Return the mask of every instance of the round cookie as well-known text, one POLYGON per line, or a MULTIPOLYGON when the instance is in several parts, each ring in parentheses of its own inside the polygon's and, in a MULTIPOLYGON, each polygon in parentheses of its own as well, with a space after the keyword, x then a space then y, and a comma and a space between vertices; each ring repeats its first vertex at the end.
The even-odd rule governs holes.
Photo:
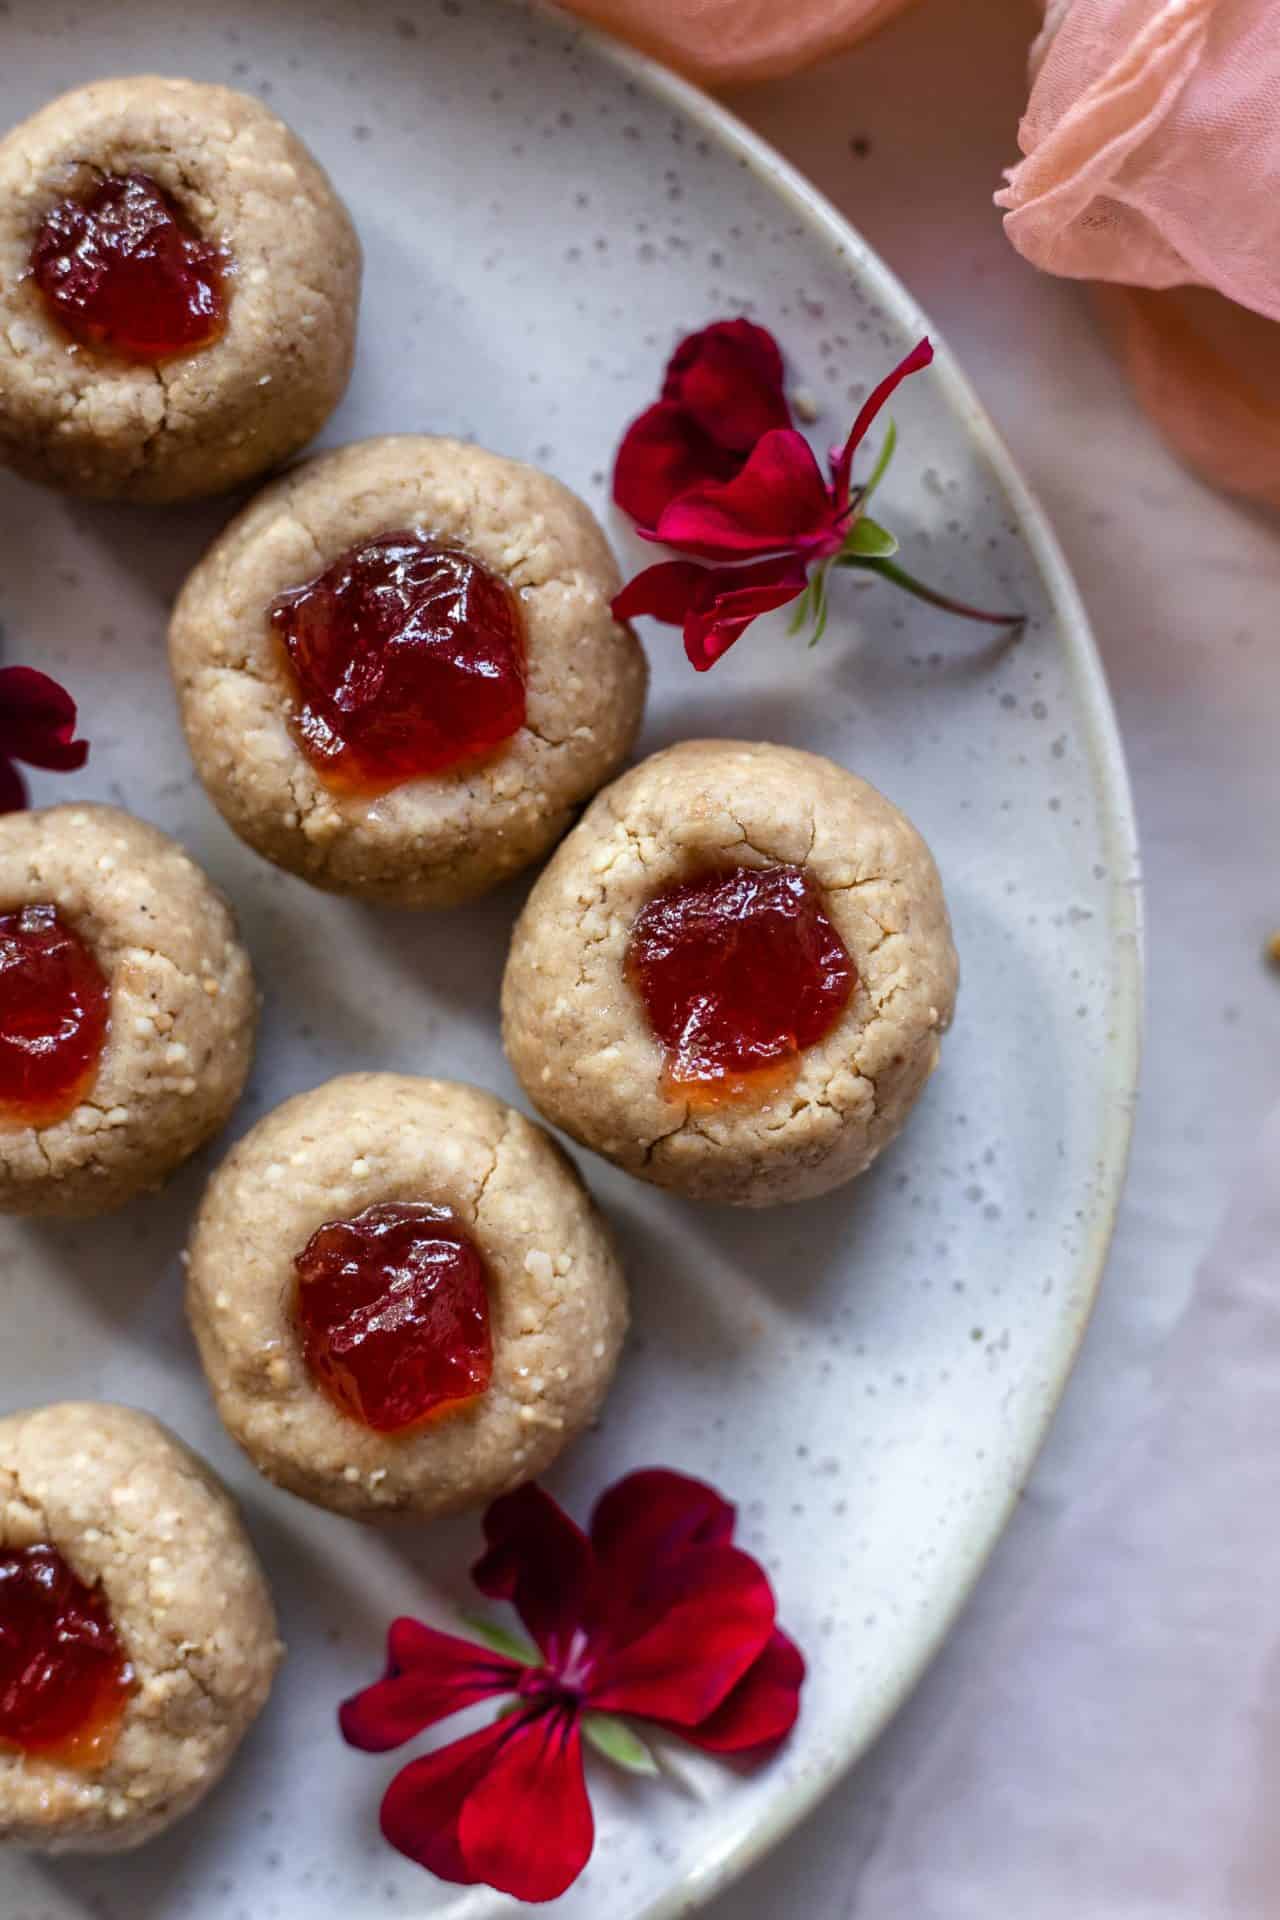
POLYGON ((817 1195, 860 1173, 898 1132, 938 1057, 939 1036, 951 1019, 958 966, 937 870, 924 841, 900 812, 868 784, 823 757, 768 744, 694 740, 653 755, 600 794, 539 877, 513 935, 501 996, 507 1056, 531 1100, 556 1125, 637 1176, 699 1199, 757 1207, 817 1195), (655 895, 712 870, 784 866, 805 870, 857 973, 852 996, 826 1036, 800 1051, 794 1076, 782 1086, 700 1108, 664 1084, 664 1053, 624 968, 636 916, 655 895))
POLYGON ((180 846, 159 830, 111 806, 72 804, 0 816, 0 917, 48 905, 88 948, 108 988, 108 1027, 95 1075, 72 1110, 52 1124, 18 1124, 0 1117, 0 1212, 81 1216, 108 1211, 163 1180, 223 1126, 239 1096, 251 1064, 257 1004, 250 964, 226 902, 180 846))
POLYGON ((211 1180, 196 1222, 189 1251, 187 1310, 218 1411, 234 1437, 268 1478, 315 1503, 361 1518, 400 1513, 426 1518, 481 1504, 541 1473, 595 1417, 614 1372, 628 1319, 623 1274, 610 1232, 573 1166, 543 1130, 490 1094, 462 1084, 390 1074, 347 1075, 283 1103, 237 1144, 211 1180), (294 1313, 295 1260, 322 1226, 397 1201, 448 1207, 478 1248, 487 1269, 493 1375, 486 1391, 442 1416, 402 1432, 379 1432, 334 1404, 307 1366, 294 1313))
POLYGON ((324 172, 296 136, 258 100, 229 89, 180 79, 142 76, 96 82, 54 100, 0 140, 0 461, 31 479, 91 497, 160 502, 218 493, 250 480, 297 452, 321 428, 346 388, 353 355, 361 261, 355 230, 324 172), (32 251, 52 211, 69 199, 84 201, 101 182, 140 175, 169 197, 193 231, 227 257, 225 328, 210 344, 141 362, 73 340, 49 308, 32 272, 32 251))
POLYGON ((322 888, 410 907, 448 905, 476 896, 540 856, 562 835, 578 807, 623 763, 642 719, 647 675, 640 643, 609 612, 621 579, 603 533, 584 504, 553 478, 535 469, 455 440, 394 435, 358 443, 307 461, 264 491, 236 518, 195 569, 178 598, 170 629, 171 662, 188 744, 210 797, 236 832, 264 856, 322 888), (316 578, 359 544, 407 528, 465 552, 514 590, 524 619, 526 656, 526 723, 484 761, 411 778, 375 796, 341 790, 322 777, 297 742, 295 687, 268 615, 278 596, 316 578))
POLYGON ((106 1764, 85 1767, 0 1746, 0 1841, 47 1851, 115 1851, 145 1842, 188 1812, 218 1780, 267 1699, 282 1652, 267 1583, 231 1500, 209 1469, 155 1419, 124 1406, 67 1402, 0 1418, 0 1554, 52 1546, 79 1580, 100 1593, 132 1673, 132 1684, 106 1764))

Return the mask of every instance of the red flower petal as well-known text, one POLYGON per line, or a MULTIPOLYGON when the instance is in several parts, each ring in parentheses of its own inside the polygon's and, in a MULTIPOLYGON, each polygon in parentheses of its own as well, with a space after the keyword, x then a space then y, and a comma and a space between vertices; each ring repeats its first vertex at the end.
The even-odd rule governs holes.
POLYGON ((857 415, 844 446, 833 465, 833 491, 836 501, 846 505, 848 501, 852 462, 855 451, 875 418, 898 385, 912 373, 930 364, 934 357, 932 345, 925 336, 873 390, 857 415))
POLYGON ((529 1484, 492 1502, 483 1518, 488 1550, 472 1568, 472 1580, 485 1595, 510 1601, 552 1668, 563 1666, 584 1618, 592 1572, 592 1552, 587 1538, 553 1499, 535 1484, 529 1484))
POLYGON ((590 1858, 594 1841, 594 1824, 584 1776, 580 1728, 576 1714, 554 1708, 519 1726, 464 1807, 458 1833, 465 1858, 484 1881, 529 1902, 555 1899, 578 1877, 590 1858))
POLYGON ((840 543, 833 503, 809 443, 793 429, 777 429, 762 436, 739 474, 729 482, 697 486, 666 506, 652 533, 640 528, 643 537, 653 538, 682 551, 711 558, 733 559, 789 551, 825 551, 840 543))
POLYGON ((543 1710, 535 1714, 511 1716, 409 1764, 392 1780, 381 1805, 383 1835, 397 1849, 443 1879, 459 1884, 487 1883, 524 1901, 554 1900, 572 1884, 590 1857, 595 1833, 583 1773, 580 1735, 575 1721, 558 1709, 543 1710))
POLYGON ((807 582, 807 564, 800 558, 785 555, 738 568, 707 570, 698 603, 688 612, 684 624, 685 653, 696 671, 707 671, 739 639, 744 629, 758 617, 791 601, 804 592, 807 582))
POLYGON ((477 1877, 469 1869, 459 1846, 458 1822, 467 1797, 483 1776, 515 1720, 513 1716, 477 1730, 473 1734, 409 1763, 394 1776, 384 1795, 380 1811, 381 1832, 391 1845, 444 1880, 471 1885, 477 1877))
POLYGON ((668 624, 683 625, 686 654, 697 671, 706 671, 721 657, 755 618, 800 596, 808 580, 804 560, 784 554, 736 568, 707 568, 690 561, 664 561, 642 571, 617 594, 611 608, 619 620, 646 613, 668 624))
POLYGON ((798 1715, 800 1690, 806 1671, 804 1660, 793 1641, 776 1629, 761 1655, 713 1713, 696 1728, 682 1725, 672 1729, 688 1742, 713 1752, 742 1752, 776 1743, 789 1732, 798 1715))
POLYGON ((6 758, 0 757, 0 814, 25 808, 28 802, 28 795, 26 785, 17 767, 6 758))
POLYGON ((695 562, 678 560, 658 563, 642 571, 623 587, 611 603, 611 611, 618 620, 627 620, 641 614, 650 615, 667 624, 681 625, 696 600, 709 571, 695 562))
MULTIPOLYGON (((598 1501, 591 1518, 590 1533, 597 1569, 591 1626, 602 1645, 620 1645, 638 1636, 654 1623, 654 1573, 678 1556, 708 1546, 730 1544, 735 1520, 735 1509, 706 1484, 665 1469, 636 1471, 613 1485, 598 1501)), ((664 1604, 665 1590, 656 1604, 664 1604)))
POLYGON ((383 1678, 344 1701, 339 1710, 339 1727, 349 1744, 366 1751, 384 1751, 404 1743, 438 1721, 482 1699, 515 1691, 525 1670, 516 1663, 460 1638, 442 1633, 410 1618, 400 1618, 393 1623, 388 1636, 388 1663, 383 1678))
POLYGON ((613 496, 616 503, 641 524, 652 527, 671 500, 696 485, 729 479, 742 467, 742 456, 717 445, 679 405, 660 401, 632 422, 625 433, 616 458, 613 479, 613 496))
POLYGON ((792 424, 783 388, 783 361, 776 341, 767 330, 741 318, 715 323, 685 338, 672 355, 664 379, 663 399, 677 403, 718 446, 746 454, 766 431, 792 424))
POLYGON ((680 1727, 700 1724, 716 1709, 762 1653, 775 1627, 775 1601, 765 1573, 750 1556, 730 1546, 710 1546, 689 1550, 655 1568, 633 1600, 593 1634, 588 1695, 591 1707, 659 1719, 680 1727), (624 1633, 625 1645, 614 1637, 624 1633))
POLYGON ((73 739, 77 713, 75 702, 59 683, 35 669, 19 666, 0 669, 0 754, 47 770, 70 771, 83 765, 88 755, 88 743, 73 739))
POLYGON ((602 1579, 624 1587, 654 1565, 692 1547, 731 1543, 736 1510, 706 1483, 663 1468, 634 1471, 610 1487, 595 1505, 588 1530, 602 1579))
POLYGON ((717 323, 682 340, 669 361, 661 400, 629 425, 614 463, 613 499, 644 527, 652 528, 665 508, 680 495, 697 486, 727 481, 738 473, 758 439, 770 429, 790 426, 790 415, 783 389, 783 367, 776 341, 764 329, 742 319, 717 323))

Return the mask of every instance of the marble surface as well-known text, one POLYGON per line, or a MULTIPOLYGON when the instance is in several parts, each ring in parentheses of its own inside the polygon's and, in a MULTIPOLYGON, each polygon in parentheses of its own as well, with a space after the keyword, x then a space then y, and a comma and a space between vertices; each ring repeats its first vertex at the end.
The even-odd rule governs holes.
POLYGON ((1280 1831, 1270 1814, 1280 1782, 1280 1630, 1275 1512, 1280 1476, 1280 977, 1262 964, 1261 943, 1280 918, 1279 648, 1280 528, 1202 487, 1175 463, 1138 410, 1093 325, 1085 290, 1036 275, 1006 244, 990 196, 1014 149, 1031 15, 1007 0, 927 0, 870 44, 812 73, 743 93, 732 104, 853 218, 944 329, 1057 526, 1094 620, 1127 743, 1144 843, 1149 944, 1148 1046, 1130 1178, 1106 1282, 1075 1378, 1022 1505, 954 1636, 888 1734, 807 1825, 711 1911, 714 1920, 993 1920, 1261 1920, 1280 1911, 1280 1831))

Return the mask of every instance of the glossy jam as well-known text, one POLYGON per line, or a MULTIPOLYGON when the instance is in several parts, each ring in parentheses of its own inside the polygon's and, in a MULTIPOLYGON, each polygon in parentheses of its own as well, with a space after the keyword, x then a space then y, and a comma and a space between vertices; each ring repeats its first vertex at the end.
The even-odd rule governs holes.
POLYGON ((0 1749, 8 1748, 85 1770, 101 1767, 109 1759, 134 1682, 133 1671, 117 1636, 102 1590, 85 1584, 52 1545, 38 1544, 19 1549, 0 1549, 0 1749))
POLYGON ((470 1401, 487 1390, 493 1370, 486 1271, 479 1250, 448 1208, 399 1202, 374 1205, 349 1219, 330 1222, 318 1229, 294 1263, 297 1275, 296 1314, 306 1363, 314 1379, 341 1410, 381 1433, 404 1430, 470 1401))
POLYGON ((31 273, 51 313, 75 342, 135 360, 154 362, 209 346, 225 327, 227 260, 220 250, 193 232, 175 202, 146 174, 106 175, 87 196, 64 199, 51 210, 37 235, 30 257, 31 273))
POLYGON ((66 1117, 82 1099, 96 1075, 109 1027, 109 987, 89 948, 60 918, 54 906, 40 904, 0 915, 0 1127, 47 1127, 66 1117))
POLYGON ((831 1031, 856 986, 856 969, 822 905, 819 892, 801 867, 719 870, 676 886, 652 898, 636 917, 628 947, 625 972, 643 1002, 651 1028, 664 1048, 669 1089, 698 1104, 767 1094, 793 1075, 801 1052, 831 1031))
POLYGON ((418 776, 440 772, 491 753, 520 729, 526 714, 524 626, 519 602, 507 584, 466 553, 438 545, 415 531, 398 531, 353 548, 312 581, 281 596, 271 608, 271 621, 284 646, 298 701, 295 727, 301 746, 313 765, 334 785, 378 793, 418 776))

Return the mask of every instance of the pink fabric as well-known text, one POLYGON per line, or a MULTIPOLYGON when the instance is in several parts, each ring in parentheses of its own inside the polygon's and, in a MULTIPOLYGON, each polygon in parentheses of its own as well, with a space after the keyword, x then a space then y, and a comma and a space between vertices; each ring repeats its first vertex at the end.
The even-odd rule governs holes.
POLYGON ((1032 51, 1032 93, 1018 135, 1024 158, 997 197, 1012 243, 1037 266, 1061 274, 1123 284, 1101 294, 1102 311, 1141 398, 1176 449, 1219 486, 1280 503, 1280 0, 1048 0, 1044 28, 1032 51))
POLYGON ((906 5, 910 0, 562 0, 570 9, 708 86, 736 84, 790 73, 865 36, 906 5))
POLYGON ((1280 320, 1280 20, 1273 0, 1056 0, 1033 52, 1034 86, 1018 139, 1026 157, 997 196, 1011 241, 1036 265, 1056 273, 1156 287, 1198 283, 1280 320))

